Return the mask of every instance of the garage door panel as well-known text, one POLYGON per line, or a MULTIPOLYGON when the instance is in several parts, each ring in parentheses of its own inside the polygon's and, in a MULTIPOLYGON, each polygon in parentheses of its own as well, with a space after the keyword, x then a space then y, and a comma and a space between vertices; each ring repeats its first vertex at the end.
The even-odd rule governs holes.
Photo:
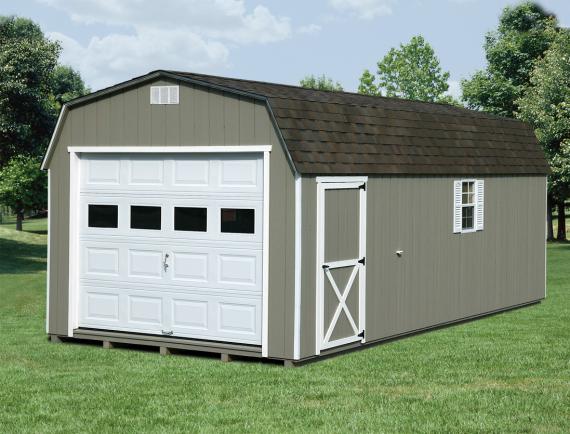
POLYGON ((80 254, 80 326, 160 335, 164 333, 175 336, 252 344, 261 344, 263 161, 260 155, 149 155, 83 155, 81 165, 79 250, 80 254), (94 206, 92 220, 89 215, 90 205, 94 206))

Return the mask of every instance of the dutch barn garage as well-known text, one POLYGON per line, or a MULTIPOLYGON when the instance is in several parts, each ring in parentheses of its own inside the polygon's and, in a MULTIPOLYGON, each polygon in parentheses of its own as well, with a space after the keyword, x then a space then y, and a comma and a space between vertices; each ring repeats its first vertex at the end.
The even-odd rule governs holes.
POLYGON ((545 295, 545 212, 547 163, 531 129, 523 123, 453 106, 338 92, 323 92, 291 86, 170 71, 157 71, 68 102, 63 108, 42 167, 49 172, 48 333, 56 342, 63 338, 159 346, 164 353, 173 348, 215 352, 227 359, 233 355, 279 359, 289 364, 382 341, 418 331, 540 301, 545 295))

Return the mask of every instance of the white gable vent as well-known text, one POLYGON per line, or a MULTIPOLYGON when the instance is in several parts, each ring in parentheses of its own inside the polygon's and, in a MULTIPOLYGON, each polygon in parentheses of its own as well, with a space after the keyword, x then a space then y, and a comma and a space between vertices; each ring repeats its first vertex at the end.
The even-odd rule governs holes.
POLYGON ((179 104, 179 86, 151 86, 150 91, 150 104, 179 104))

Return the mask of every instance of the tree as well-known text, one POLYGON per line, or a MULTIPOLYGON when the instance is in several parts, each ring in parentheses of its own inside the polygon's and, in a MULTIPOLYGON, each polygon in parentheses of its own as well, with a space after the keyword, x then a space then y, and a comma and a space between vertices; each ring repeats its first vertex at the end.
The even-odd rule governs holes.
POLYGON ((377 77, 374 76, 366 69, 360 79, 359 92, 370 95, 380 95, 432 102, 451 102, 452 98, 446 94, 449 88, 448 81, 450 74, 442 71, 439 60, 430 44, 423 37, 418 35, 411 38, 409 44, 400 44, 399 48, 392 48, 381 61, 377 62, 377 77), (373 83, 377 78, 377 84, 373 83))
POLYGON ((90 92, 90 89, 86 87, 79 73, 69 66, 59 65, 55 67, 52 76, 52 81, 51 90, 58 112, 64 103, 84 95, 90 92))
POLYGON ((320 76, 308 75, 300 81, 300 86, 305 88, 317 90, 332 91, 343 91, 343 88, 340 83, 334 81, 328 77, 323 74, 320 76))
POLYGON ((505 8, 500 16, 497 30, 486 35, 484 46, 487 62, 486 70, 477 71, 470 79, 461 81, 462 93, 462 98, 469 108, 476 109, 503 116, 514 117, 518 111, 517 100, 523 96, 529 85, 529 78, 536 61, 541 58, 552 42, 553 34, 548 30, 556 26, 556 19, 537 4, 528 1, 515 6, 510 6, 505 8))
MULTIPOLYGON (((530 123, 534 128, 538 139, 542 144, 551 167, 552 173, 549 180, 549 195, 558 208, 558 227, 557 240, 566 240, 564 201, 570 196, 570 31, 563 29, 550 29, 548 37, 553 41, 542 59, 538 60, 529 78, 530 86, 524 96, 515 101, 519 111, 518 117, 530 123)), ((552 226, 549 225, 549 238, 553 239, 552 226)))
POLYGON ((16 229, 21 231, 25 211, 44 209, 47 205, 47 175, 45 171, 40 170, 40 163, 37 158, 29 156, 15 156, 0 171, 0 202, 10 206, 16 215, 17 219, 16 224, 16 229))
POLYGON ((12 157, 19 154, 41 155, 45 150, 55 123, 56 112, 51 98, 52 73, 57 63, 60 48, 58 44, 45 38, 39 26, 27 19, 12 17, 0 17, 0 168, 12 157))

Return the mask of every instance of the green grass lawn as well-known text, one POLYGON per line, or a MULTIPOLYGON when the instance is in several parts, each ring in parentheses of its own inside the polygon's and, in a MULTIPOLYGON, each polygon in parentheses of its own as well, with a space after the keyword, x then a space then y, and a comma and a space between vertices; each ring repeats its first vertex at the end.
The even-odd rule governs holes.
POLYGON ((570 432, 570 244, 553 244, 548 247, 548 299, 538 305, 427 333, 294 369, 258 362, 221 363, 217 359, 188 356, 161 357, 155 352, 122 349, 104 350, 99 346, 79 344, 50 344, 45 336, 45 281, 46 249, 45 220, 34 220, 24 227, 35 232, 16 233, 11 227, 0 225, 0 433, 33 432, 119 432, 288 431, 477 432, 570 432))

